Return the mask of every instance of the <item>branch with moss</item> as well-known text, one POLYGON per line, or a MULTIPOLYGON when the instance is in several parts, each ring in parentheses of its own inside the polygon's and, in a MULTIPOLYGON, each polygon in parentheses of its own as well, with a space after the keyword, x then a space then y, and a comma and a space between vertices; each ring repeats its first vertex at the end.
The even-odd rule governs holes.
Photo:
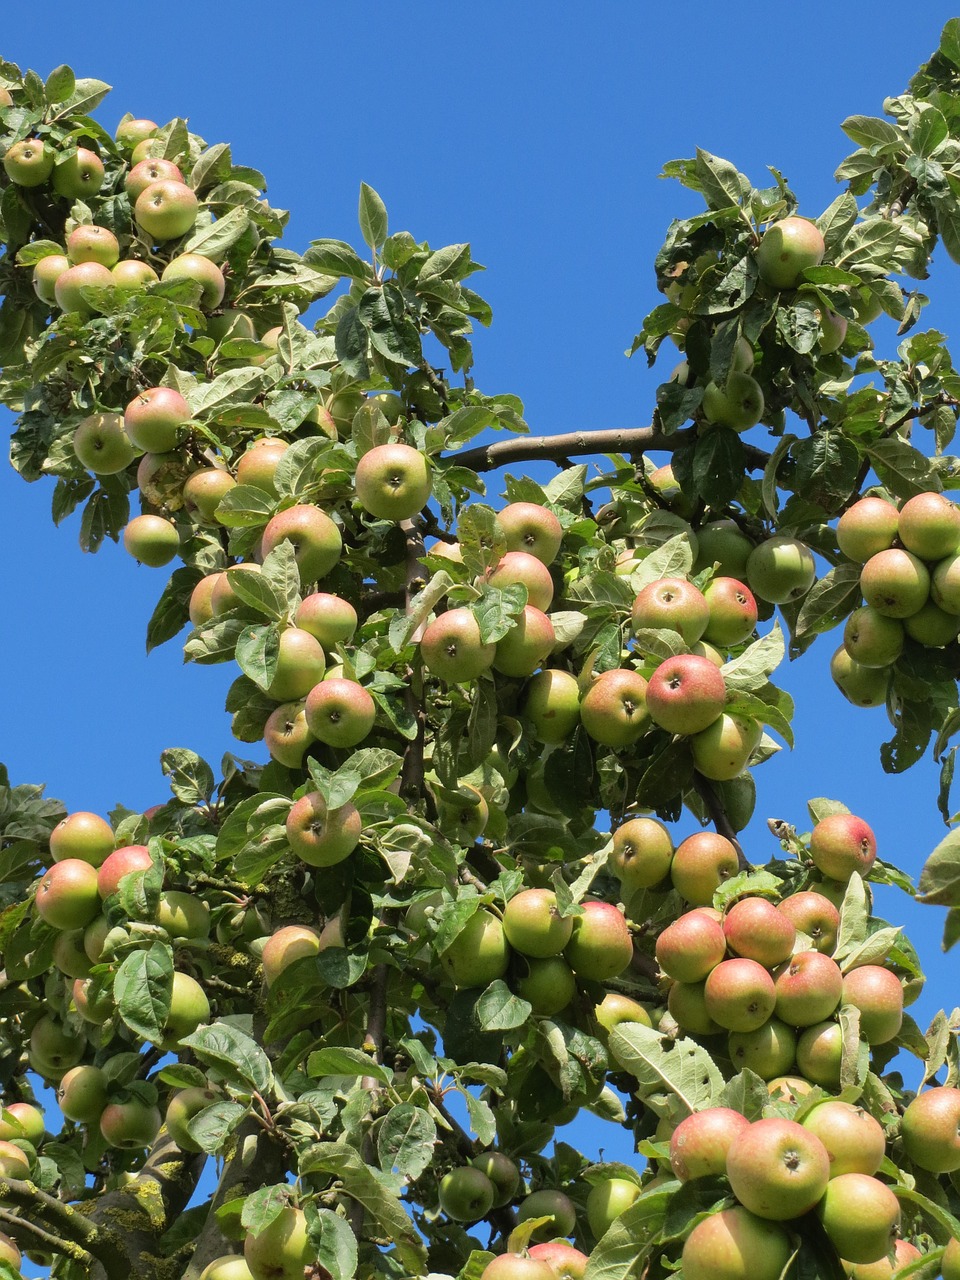
POLYGON ((48 1246, 68 1256, 74 1256, 79 1252, 95 1260, 108 1280, 122 1280, 130 1275, 129 1262, 117 1244, 79 1209, 44 1192, 31 1181, 3 1177, 0 1181, 0 1204, 18 1226, 23 1224, 30 1228, 34 1237, 38 1232, 45 1232, 54 1244, 48 1246), (23 1214, 10 1213, 11 1208, 22 1210, 23 1214))
POLYGON ((89 1275, 95 1278, 106 1273, 103 1264, 89 1251, 74 1241, 65 1238, 45 1229, 36 1221, 24 1218, 0 1207, 0 1224, 14 1241, 26 1248, 35 1247, 59 1256, 69 1258, 81 1264, 89 1275))

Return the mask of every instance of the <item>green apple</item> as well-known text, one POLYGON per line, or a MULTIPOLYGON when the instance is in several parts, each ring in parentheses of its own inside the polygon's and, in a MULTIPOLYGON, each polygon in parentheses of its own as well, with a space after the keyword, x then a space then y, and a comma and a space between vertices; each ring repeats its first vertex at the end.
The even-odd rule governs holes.
POLYGON ((955 554, 960 548, 960 507, 940 492, 923 492, 908 499, 900 509, 898 521, 898 537, 904 548, 925 561, 938 561, 955 554))
POLYGON ((799 599, 811 588, 815 577, 815 560, 808 546, 797 539, 786 535, 775 535, 756 546, 748 558, 746 567, 747 581, 754 595, 770 603, 779 604, 799 599))
POLYGON ((51 856, 58 862, 68 858, 77 858, 99 867, 115 848, 115 834, 109 823, 97 815, 86 811, 75 811, 63 819, 54 827, 49 839, 51 856))
POLYGON ((674 854, 673 841, 667 828, 657 820, 647 817, 636 817, 622 823, 614 832, 611 852, 608 859, 608 866, 621 882, 625 899, 638 889, 649 888, 659 883, 668 875, 674 854))
POLYGON ((474 680, 491 667, 496 654, 496 644, 482 641, 479 624, 473 609, 461 606, 446 610, 429 624, 424 631, 420 643, 420 654, 428 671, 446 683, 462 683, 474 680))
POLYGON ((351 641, 358 626, 358 615, 353 605, 342 597, 326 592, 316 592, 306 597, 297 608, 294 621, 296 626, 311 633, 326 650, 351 641))
POLYGON ((495 644, 494 669, 504 675, 518 677, 530 676, 544 663, 556 646, 556 637, 552 623, 546 614, 528 604, 516 619, 513 628, 495 644))
POLYGON ((282 542, 289 542, 294 549, 302 583, 310 583, 324 577, 338 564, 342 551, 342 537, 337 524, 318 506, 310 504, 297 504, 281 511, 266 524, 261 541, 261 552, 264 559, 282 542))
POLYGON ((509 964, 510 950, 501 921, 486 909, 480 909, 471 916, 464 927, 440 957, 441 965, 456 986, 460 988, 486 987, 493 981, 504 976, 509 964))
POLYGON ((7 177, 16 185, 29 188, 41 186, 46 183, 52 173, 55 161, 54 152, 40 139, 28 138, 11 145, 4 154, 3 165, 7 177))
POLYGON ((763 417, 765 405, 763 392, 758 382, 749 373, 731 371, 723 388, 711 381, 704 389, 702 408, 707 423, 730 428, 739 433, 756 426, 763 417))
POLYGON ((372 515, 379 519, 398 521, 412 519, 428 501, 431 489, 429 461, 423 453, 404 443, 395 442, 375 446, 363 455, 358 462, 355 477, 356 495, 362 506, 372 515))
POLYGON ((638 1183, 622 1177, 611 1177, 592 1185, 587 1197, 586 1206, 588 1221, 594 1237, 599 1240, 616 1220, 635 1202, 641 1193, 641 1189, 638 1183))
POLYGON ((710 906, 716 890, 722 882, 737 874, 740 869, 737 851, 732 842, 718 833, 707 830, 693 833, 678 845, 670 869, 670 875, 674 887, 687 902, 694 906, 710 906))
POLYGON ((98 475, 118 474, 126 469, 135 456, 134 448, 124 430, 123 419, 120 414, 103 412, 89 415, 82 420, 74 432, 73 441, 74 452, 82 466, 98 475))
POLYGON ((953 1173, 960 1168, 960 1089, 949 1086, 937 1086, 918 1093, 905 1109, 901 1125, 901 1135, 907 1155, 920 1168, 936 1174, 953 1173))
POLYGON ((303 796, 292 805, 286 820, 285 827, 287 840, 292 850, 304 862, 313 867, 333 866, 348 857, 358 845, 362 829, 361 817, 355 806, 347 803, 330 810, 319 790, 303 796))
POLYGON ((844 627, 843 646, 850 658, 861 666, 871 668, 883 668, 892 665, 900 656, 904 643, 904 624, 898 619, 886 616, 868 605, 858 607, 849 615, 844 627))
POLYGON ((483 1171, 471 1164, 448 1171, 440 1181, 438 1192, 440 1207, 447 1216, 456 1221, 475 1222, 484 1217, 490 1212, 496 1192, 493 1183, 483 1171))
POLYGON ((790 1070, 794 1066, 797 1038, 796 1032, 789 1026, 775 1017, 771 1017, 758 1028, 748 1032, 731 1032, 728 1038, 728 1054, 736 1070, 749 1069, 765 1080, 773 1079, 790 1070))
POLYGON ((305 1267, 316 1262, 316 1249, 309 1239, 305 1214, 301 1209, 287 1204, 270 1223, 255 1235, 248 1233, 244 1240, 244 1257, 254 1280, 303 1280, 305 1267))
POLYGON ((82 292, 89 288, 106 288, 114 286, 114 279, 110 270, 98 262, 86 261, 69 267, 57 275, 54 287, 54 295, 57 307, 66 312, 77 312, 88 317, 93 314, 94 308, 82 292))
POLYGON ((226 286, 224 275, 218 266, 208 258, 198 253, 185 253, 173 258, 164 269, 161 275, 161 281, 188 280, 201 285, 200 307, 206 311, 211 311, 219 307, 223 300, 226 286))
POLYGON ((749 717, 723 713, 711 725, 690 737, 690 744, 695 768, 702 776, 715 781, 726 781, 738 777, 745 769, 753 753, 759 745, 763 734, 762 724, 749 717))
POLYGON ((812 221, 792 214, 771 224, 762 235, 756 256, 758 271, 764 282, 778 290, 793 288, 798 284, 804 271, 821 263, 825 253, 825 243, 821 233, 812 221))
POLYGON ((866 603, 885 616, 903 619, 917 612, 927 600, 930 589, 930 574, 928 568, 919 557, 902 548, 891 548, 873 555, 864 565, 860 577, 861 590, 866 603))
POLYGON ((180 550, 180 537, 176 525, 166 518, 151 514, 143 514, 130 520, 124 529, 123 544, 128 553, 140 563, 152 567, 161 567, 173 560, 180 550))
POLYGON ((42 258, 34 267, 32 277, 33 288, 38 297, 50 307, 58 305, 55 290, 57 280, 72 264, 66 255, 58 253, 51 253, 42 258))
POLYGON ((583 913, 574 918, 572 933, 563 953, 573 971, 579 978, 601 982, 617 977, 630 963, 633 957, 633 943, 626 920, 621 910, 612 903, 592 900, 582 903, 583 913))
POLYGON ((716 567, 718 574, 742 580, 750 553, 753 549, 753 543, 732 518, 708 522, 696 530, 698 549, 692 572, 699 573, 709 567, 716 567))
POLYGON ((547 888, 526 888, 517 893, 507 902, 503 915, 503 928, 508 942, 514 949, 526 956, 541 958, 559 955, 569 942, 574 926, 574 916, 560 916, 555 893, 547 888))
POLYGON ((882 706, 886 703, 890 682, 890 669, 867 667, 855 661, 842 645, 835 651, 830 663, 830 672, 835 684, 847 699, 855 706, 868 707, 882 706))
POLYGON ((881 1261, 894 1247, 896 1229, 900 1221, 900 1203, 894 1192, 888 1185, 869 1175, 853 1172, 838 1175, 829 1181, 817 1210, 824 1229, 831 1242, 845 1261, 858 1264, 881 1261))
POLYGON ((120 252, 117 237, 107 228, 91 224, 80 224, 69 233, 66 239, 67 255, 71 263, 96 262, 108 268, 113 268, 119 260, 120 252))
POLYGON ((57 1090, 57 1102, 64 1116, 79 1123, 89 1124, 98 1122, 107 1104, 107 1077, 102 1069, 94 1065, 84 1064, 71 1068, 60 1080, 57 1090))
POLYGON ((143 189, 135 198, 134 217, 139 228, 155 242, 162 242, 181 237, 192 228, 196 220, 199 204, 196 194, 184 183, 173 178, 155 181, 143 189))
POLYGON ((874 555, 891 547, 897 535, 899 518, 897 507, 887 500, 872 495, 861 498, 843 512, 838 521, 836 531, 838 545, 845 556, 862 565, 874 555))
POLYGON ((883 1127, 871 1114, 862 1108, 838 1099, 828 1099, 821 1102, 805 1115, 801 1123, 820 1138, 830 1158, 830 1178, 846 1173, 855 1172, 871 1175, 877 1172, 886 1154, 886 1136, 883 1127))
POLYGON ((580 697, 578 681, 572 673, 559 669, 547 668, 536 673, 528 683, 523 708, 525 719, 529 721, 536 739, 545 744, 555 744, 566 740, 580 721, 580 697))
POLYGON ((183 174, 176 164, 169 160, 156 157, 150 157, 138 161, 133 164, 124 181, 124 189, 131 202, 135 203, 142 192, 155 183, 162 181, 170 181, 183 182, 183 174))
POLYGON ((105 178, 104 166, 99 156, 89 148, 77 147, 76 151, 65 159, 57 162, 52 175, 52 183, 55 191, 60 195, 71 200, 86 199, 97 194, 102 186, 105 178))
POLYGON ((558 518, 547 508, 539 504, 521 501, 510 503, 497 513, 497 521, 506 538, 508 551, 522 551, 533 555, 546 565, 552 564, 559 552, 563 536, 563 528, 558 518))

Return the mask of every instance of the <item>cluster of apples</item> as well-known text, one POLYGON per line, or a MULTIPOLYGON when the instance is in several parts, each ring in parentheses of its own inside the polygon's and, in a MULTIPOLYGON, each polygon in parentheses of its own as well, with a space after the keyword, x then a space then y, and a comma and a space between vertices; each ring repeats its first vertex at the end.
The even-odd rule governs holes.
POLYGON ((922 492, 906 500, 900 508, 883 497, 870 495, 860 498, 841 515, 836 530, 838 546, 846 558, 862 566, 859 585, 865 603, 850 613, 844 628, 843 642, 832 657, 831 670, 836 684, 853 704, 870 707, 886 702, 892 667, 902 652, 906 637, 928 648, 942 648, 955 642, 960 632, 960 507, 940 492, 922 492))

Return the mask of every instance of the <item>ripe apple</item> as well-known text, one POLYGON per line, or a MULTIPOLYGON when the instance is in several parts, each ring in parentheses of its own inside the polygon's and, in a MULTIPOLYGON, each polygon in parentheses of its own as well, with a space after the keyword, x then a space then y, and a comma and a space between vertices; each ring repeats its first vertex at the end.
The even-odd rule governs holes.
POLYGON ((723 677, 717 667, 707 658, 692 654, 681 654, 665 659, 655 670, 647 683, 646 705, 650 718, 658 725, 671 733, 690 735, 700 732, 716 721, 723 711, 726 693, 723 677))
POLYGON ((867 496, 860 499, 841 514, 836 527, 837 542, 843 554, 853 561, 864 564, 874 555, 891 548, 898 533, 899 514, 896 506, 885 499, 875 496, 867 496))
POLYGON ((783 1221, 798 1217, 815 1206, 824 1194, 829 1180, 829 1158, 826 1150, 817 1136, 794 1121, 780 1118, 765 1118, 754 1122, 734 1138, 727 1156, 727 1176, 736 1197, 747 1209, 765 1219, 783 1221))
POLYGON ((193 627, 198 628, 213 618, 213 593, 216 586, 223 575, 220 571, 207 575, 196 584, 191 593, 188 608, 189 619, 193 627))
POLYGON ((347 748, 356 746, 368 736, 373 727, 376 716, 376 705, 370 693, 356 681, 341 677, 326 679, 314 686, 306 697, 305 714, 308 727, 318 741, 333 747, 347 748))
MULTIPOLYGON (((843 1265, 850 1280, 890 1280, 910 1263, 920 1260, 923 1256, 917 1248, 906 1240, 898 1238, 894 1243, 894 1260, 892 1265, 888 1254, 873 1264, 854 1264, 845 1259, 843 1265)), ((960 1242, 952 1241, 944 1254, 941 1263, 941 1274, 944 1280, 956 1280, 956 1276, 946 1266, 947 1253, 953 1245, 960 1247, 960 1242)))
POLYGON ((64 254, 52 253, 42 258, 34 267, 32 277, 34 291, 41 300, 53 308, 57 303, 55 288, 57 279, 72 265, 70 261, 64 254))
POLYGON ((960 614, 960 555, 948 556, 936 564, 932 571, 931 578, 930 597, 939 608, 951 614, 960 614))
POLYGON ((172 387, 160 386, 146 389, 140 392, 128 403, 124 412, 124 426, 128 437, 139 449, 153 453, 162 453, 173 449, 180 439, 181 427, 192 419, 192 413, 188 404, 181 394, 172 387))
POLYGON ((505 974, 509 965, 510 951, 501 921, 489 911, 481 908, 471 916, 464 927, 440 957, 441 966, 457 988, 485 987, 505 974))
POLYGON ((110 1019, 114 1011, 115 1006, 111 990, 95 986, 93 980, 82 978, 75 978, 71 993, 74 1006, 79 1016, 85 1021, 101 1026, 110 1019))
POLYGON ((891 1188, 870 1175, 852 1172, 838 1175, 829 1181, 817 1211, 827 1235, 840 1255, 848 1262, 857 1263, 877 1262, 891 1251, 900 1217, 899 1201, 891 1188))
POLYGON ((86 316, 93 315, 94 306, 83 296, 83 289, 111 287, 114 283, 111 271, 97 262, 86 261, 69 267, 58 274, 54 286, 54 295, 57 307, 66 312, 78 312, 86 316))
POLYGON ((701 775, 713 781, 727 781, 737 777, 743 772, 762 738, 763 728, 759 722, 749 717, 723 713, 708 727, 691 736, 690 743, 694 766, 701 775))
POLYGON ((30 1176, 30 1159, 23 1149, 8 1141, 0 1140, 0 1178, 8 1179, 27 1180, 30 1176))
POLYGON ((746 569, 747 582, 754 595, 769 603, 780 604, 799 599, 809 590, 814 581, 816 569, 813 555, 808 546, 795 538, 784 535, 776 535, 758 544, 748 557, 746 569))
POLYGON ((0 1139, 7 1141, 26 1141, 35 1147, 41 1144, 45 1136, 46 1128, 43 1112, 31 1104, 23 1102, 13 1102, 2 1106, 3 1118, 0 1118, 0 1139))
POLYGON ((633 943, 624 915, 615 904, 599 901, 582 902, 583 914, 574 918, 572 934, 564 950, 564 954, 574 972, 579 978, 602 982, 618 976, 629 964, 633 956, 633 943))
POLYGON ((725 1175, 727 1153, 735 1137, 749 1126, 750 1122, 744 1115, 730 1108, 722 1107, 710 1107, 685 1117, 677 1126, 670 1138, 670 1164, 674 1174, 681 1181, 707 1176, 725 1175))
POLYGON ((124 189, 131 202, 135 203, 142 192, 155 183, 162 181, 183 181, 183 175, 179 168, 170 160, 152 157, 135 162, 124 180, 124 189))
POLYGON ((167 1105, 164 1122, 171 1137, 182 1151, 198 1153, 203 1149, 190 1134, 188 1127, 189 1121, 208 1107, 221 1100, 222 1095, 213 1089, 196 1086, 178 1090, 172 1095, 167 1105))
POLYGON ((261 550, 263 559, 282 542, 289 542, 294 548, 302 584, 313 582, 329 573, 339 561, 342 550, 342 538, 338 526, 320 507, 309 504, 297 504, 281 511, 268 522, 262 535, 261 550))
POLYGON ((110 269, 119 261, 119 243, 115 235, 107 228, 91 224, 82 224, 77 226, 67 235, 66 242, 67 255, 72 265, 84 262, 96 262, 110 269))
MULTIPOLYGON (((867 604, 854 610, 848 617, 844 627, 843 646, 850 658, 862 667, 875 668, 888 667, 900 657, 904 643, 904 621, 884 615, 867 604)), ((920 612, 912 617, 919 617, 923 612, 922 608, 920 612)))
POLYGON ((531 1245, 528 1251, 530 1260, 546 1262, 556 1280, 583 1280, 589 1259, 582 1251, 564 1241, 557 1240, 531 1245))
POLYGON ((829 1090, 839 1089, 842 1052, 842 1031, 838 1022, 824 1021, 805 1028, 798 1039, 796 1056, 798 1069, 806 1079, 829 1090))
POLYGON ((97 869, 88 862, 77 858, 65 858, 48 869, 38 883, 35 902, 37 912, 46 923, 57 929, 72 930, 84 928, 98 912, 100 900, 97 891, 97 869))
POLYGON ((494 1185, 484 1172, 472 1165, 467 1165, 450 1170, 441 1179, 438 1190, 440 1207, 447 1216, 456 1221, 475 1222, 484 1217, 490 1212, 495 1196, 494 1185))
POLYGON ((727 944, 724 930, 718 922, 701 912, 691 911, 683 914, 666 926, 657 939, 655 948, 656 960, 663 972, 676 981, 687 983, 702 982, 725 957, 727 944))
POLYGON ((353 605, 342 597, 326 592, 316 592, 304 599, 298 607, 294 621, 296 626, 312 634, 325 649, 331 649, 340 644, 350 643, 358 625, 358 615, 353 605))
POLYGON ((298 960, 319 954, 320 948, 319 934, 315 929, 304 925, 289 925, 276 930, 268 939, 263 948, 261 959, 265 980, 268 986, 272 985, 283 971, 298 960))
POLYGON ((613 845, 608 861, 608 867, 620 881, 626 900, 635 890, 655 886, 668 875, 674 854, 673 842, 669 832, 663 824, 653 818, 637 817, 622 823, 613 834, 613 845))
POLYGON ((180 536, 176 526, 172 521, 154 514, 143 514, 130 520, 124 530, 123 543, 126 550, 137 561, 150 567, 161 567, 173 560, 180 550, 180 536))
POLYGON ((853 1005, 860 1010, 860 1036, 871 1045, 884 1044, 895 1038, 900 1030, 903 1017, 903 988, 895 974, 879 965, 864 965, 850 970, 842 979, 842 1003, 853 1005))
POLYGON ((100 863, 97 878, 98 893, 101 899, 105 899, 117 891, 122 877, 133 872, 149 869, 152 865, 152 858, 146 845, 127 845, 113 851, 100 863))
POLYGON ((705 597, 694 584, 683 578, 661 578, 646 585, 637 595, 632 606, 632 624, 635 632, 644 629, 668 629, 676 632, 690 646, 703 636, 709 622, 710 608, 705 597))
POLYGON ((756 426, 763 416, 765 405, 763 393, 759 383, 747 372, 730 371, 723 388, 711 381, 704 389, 702 408, 707 423, 728 427, 739 433, 756 426))
POLYGON ((778 290, 796 288, 804 271, 821 263, 825 253, 825 243, 819 229, 809 220, 793 214, 769 225, 763 234, 756 255, 758 271, 765 283, 778 290))
POLYGON ((73 439, 74 451, 82 466, 98 475, 116 474, 125 470, 135 456, 133 447, 124 430, 122 415, 115 413, 95 413, 84 418, 77 427, 73 439))
POLYGON ((199 253, 185 253, 172 259, 163 270, 161 277, 162 281, 188 280, 201 285, 200 305, 203 310, 211 311, 219 307, 223 300, 226 284, 222 271, 213 261, 199 253))
POLYGON ((332 866, 348 857, 358 845, 362 828, 361 816, 355 806, 348 803, 330 811, 320 792, 314 791, 303 796, 292 805, 286 820, 286 835, 291 848, 301 860, 312 866, 332 866))
POLYGON ((604 672, 595 679, 583 697, 580 706, 580 719, 587 734, 597 742, 618 749, 633 745, 646 731, 651 723, 646 708, 647 682, 639 672, 631 668, 614 668, 604 672))
POLYGON ((578 681, 572 673, 563 670, 548 668, 537 672, 528 683, 523 708, 525 718, 529 722, 538 741, 545 744, 555 744, 566 740, 580 721, 580 698, 578 681))
POLYGON ((865 878, 869 875, 877 856, 876 838, 871 828, 863 819, 849 813, 837 813, 826 816, 815 824, 810 837, 810 856, 818 870, 826 877, 845 883, 855 871, 865 878))
POLYGON ((843 976, 835 961, 818 951, 800 951, 783 964, 774 975, 776 992, 776 1015, 792 1026, 811 1026, 830 1018, 841 1003, 843 976))
POLYGON ((255 1235, 248 1232, 244 1239, 244 1257, 254 1280, 303 1280, 304 1269, 316 1261, 316 1251, 308 1236, 306 1218, 303 1210, 288 1204, 281 1209, 279 1215, 255 1235))
POLYGON ((462 683, 474 680, 493 664, 497 646, 492 642, 484 643, 474 611, 467 607, 455 607, 441 614, 426 627, 420 642, 420 652, 424 663, 430 673, 447 683, 462 683))
POLYGON ((724 917, 722 930, 730 950, 736 955, 754 960, 768 968, 772 968, 791 957, 796 937, 795 927, 773 902, 758 896, 748 896, 739 900, 730 907, 724 917))
POLYGON ((52 175, 52 184, 56 192, 63 197, 73 200, 78 199, 86 199, 98 193, 103 184, 105 175, 104 165, 97 153, 85 147, 77 147, 76 151, 65 159, 57 162, 52 175))
POLYGON ((947 1086, 937 1086, 920 1092, 905 1109, 901 1125, 901 1135, 907 1155, 920 1168, 936 1174, 953 1172, 960 1168, 960 1089, 947 1086))
POLYGON ((237 479, 239 484, 255 486, 272 495, 276 493, 275 476, 277 466, 289 447, 288 442, 272 437, 262 437, 252 442, 237 463, 237 479))
POLYGON ((70 858, 79 859, 99 867, 115 847, 115 838, 113 830, 109 823, 97 815, 86 811, 75 811, 59 822, 51 832, 49 841, 51 855, 57 862, 70 858))
POLYGON ((893 618, 906 618, 917 612, 928 599, 930 588, 930 573, 923 561, 907 550, 895 547, 877 553, 864 564, 860 577, 860 587, 866 603, 885 616, 893 618))
POLYGON ((684 1243, 681 1261, 684 1280, 778 1280, 793 1256, 793 1245, 785 1230, 775 1223, 763 1220, 740 1205, 709 1214, 696 1224, 684 1243))
POLYGON ((639 1197, 641 1189, 638 1183, 624 1177, 610 1177, 592 1185, 587 1197, 586 1206, 588 1220, 592 1234, 598 1240, 603 1236, 616 1219, 620 1217, 639 1197))
POLYGON ((196 220, 199 204, 196 194, 184 182, 171 178, 155 181, 142 190, 136 197, 134 207, 134 217, 138 227, 157 243, 181 237, 192 228, 196 220))
POLYGON ((154 919, 156 924, 165 930, 171 938, 206 938, 210 931, 210 911, 205 901, 188 891, 166 889, 160 893, 154 919))
POLYGON ((899 540, 907 550, 925 561, 938 561, 955 554, 960 548, 960 507, 940 492, 924 492, 913 496, 904 503, 899 512, 898 529, 899 540))
POLYGON ((739 580, 729 577, 716 577, 707 584, 704 593, 709 612, 707 624, 702 636, 707 642, 722 648, 730 648, 743 642, 751 636, 756 625, 758 614, 756 600, 747 586, 739 580))
POLYGON ((759 1027, 750 1032, 731 1032, 728 1038, 728 1055, 737 1070, 750 1069, 765 1080, 778 1078, 794 1066, 797 1038, 795 1031, 776 1017, 771 1017, 759 1027))
POLYGON ((820 1138, 830 1158, 830 1178, 850 1172, 872 1175, 878 1170, 886 1154, 886 1142, 884 1129, 874 1117, 861 1108, 837 1099, 826 1099, 808 1112, 801 1123, 820 1138))
POLYGON ((700 831, 689 836, 677 847, 670 869, 670 874, 674 887, 687 902, 694 906, 710 906, 716 890, 723 881, 738 873, 740 869, 736 847, 726 838, 713 831, 700 831))
POLYGON ((495 567, 488 572, 486 580, 498 590, 517 583, 526 587, 528 603, 539 610, 546 612, 553 601, 554 585, 550 572, 540 559, 525 551, 512 551, 506 553, 495 567))
POLYGON ((509 1204, 513 1199, 519 1184, 520 1172, 517 1164, 503 1152, 498 1150, 490 1150, 481 1153, 471 1159, 471 1164, 485 1174, 494 1185, 494 1199, 491 1207, 495 1209, 509 1204))
POLYGON ((107 1078, 102 1069, 94 1065, 84 1064, 72 1068, 64 1074, 57 1087, 57 1102, 64 1116, 79 1123, 97 1123, 107 1103, 107 1078))
POLYGON ((413 518, 429 500, 431 488, 429 460, 418 450, 399 441, 375 446, 360 457, 355 474, 355 489, 358 500, 369 513, 379 519, 401 521, 413 518))
POLYGON ((809 936, 817 951, 829 955, 835 948, 839 926, 839 912, 836 906, 821 893, 807 890, 791 894, 779 903, 779 910, 791 920, 797 930, 809 936))
POLYGON ((173 984, 170 1007, 164 1026, 162 1038, 160 1042, 161 1047, 169 1051, 176 1050, 181 1039, 191 1034, 202 1024, 209 1022, 211 1012, 209 1002, 203 988, 198 981, 186 973, 175 971, 173 975, 173 984))
POLYGON ((722 961, 712 969, 705 982, 704 990, 706 1009, 711 1018, 728 1031, 747 1032, 757 1030, 773 1013, 777 1001, 773 979, 766 969, 755 961, 738 957, 722 961))
POLYGON ((754 545, 733 519, 722 519, 709 522, 696 530, 698 549, 693 568, 694 573, 699 573, 709 567, 715 567, 718 574, 741 580, 746 571, 747 560, 754 545))
POLYGON ((546 660, 556 646, 556 637, 552 623, 546 614, 528 604, 518 616, 512 629, 496 643, 493 668, 506 676, 522 677, 532 675, 546 660))
POLYGON ((552 890, 543 888, 527 888, 514 895, 507 903, 503 915, 503 929, 509 944, 522 955, 543 958, 560 955, 569 941, 574 927, 574 916, 561 917, 558 910, 556 895, 552 890))
POLYGON ((541 959, 528 958, 526 962, 527 972, 515 980, 515 992, 530 1003, 535 1013, 548 1018, 554 1017, 568 1006, 577 993, 576 979, 568 963, 558 955, 541 959))
POLYGON ((302 767, 305 752, 315 740, 306 721, 304 700, 284 702, 272 711, 264 726, 263 739, 272 758, 288 768, 295 769, 302 767))
POLYGON ((484 1269, 479 1280, 556 1280, 556 1275, 547 1262, 539 1258, 511 1253, 505 1253, 494 1258, 484 1269))
POLYGON ((55 159, 53 151, 40 139, 28 138, 12 144, 3 155, 3 166, 6 174, 10 181, 21 187, 37 187, 46 183, 53 170, 55 159))
POLYGON ((497 521, 506 536, 508 551, 524 551, 534 556, 546 565, 552 564, 559 552, 563 536, 563 528, 558 518, 547 508, 539 504, 521 501, 508 504, 497 515, 497 521))

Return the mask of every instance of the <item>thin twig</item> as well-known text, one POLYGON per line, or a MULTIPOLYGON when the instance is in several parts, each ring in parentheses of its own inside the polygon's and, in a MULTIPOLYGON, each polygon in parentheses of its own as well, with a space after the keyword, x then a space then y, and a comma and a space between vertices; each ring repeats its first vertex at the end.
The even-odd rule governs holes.
POLYGON ((696 772, 694 786, 706 806, 711 819, 718 833, 729 841, 736 850, 740 871, 750 870, 750 865, 739 842, 736 832, 719 797, 709 781, 700 774, 696 772))

